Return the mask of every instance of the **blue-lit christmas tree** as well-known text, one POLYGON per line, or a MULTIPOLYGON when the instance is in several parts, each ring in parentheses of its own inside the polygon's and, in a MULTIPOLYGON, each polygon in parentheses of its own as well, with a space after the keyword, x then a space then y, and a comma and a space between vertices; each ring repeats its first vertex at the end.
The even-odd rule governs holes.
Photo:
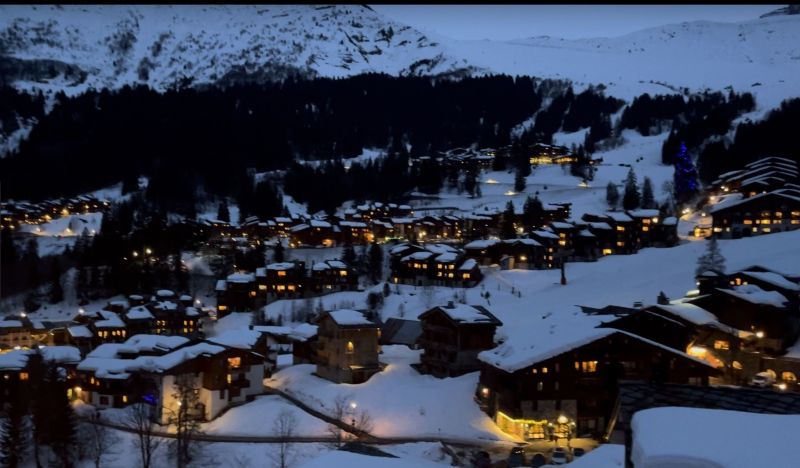
POLYGON ((690 199, 698 190, 698 174, 690 155, 688 153, 684 142, 681 142, 679 151, 675 158, 674 167, 674 186, 676 201, 680 202, 684 202, 690 199))

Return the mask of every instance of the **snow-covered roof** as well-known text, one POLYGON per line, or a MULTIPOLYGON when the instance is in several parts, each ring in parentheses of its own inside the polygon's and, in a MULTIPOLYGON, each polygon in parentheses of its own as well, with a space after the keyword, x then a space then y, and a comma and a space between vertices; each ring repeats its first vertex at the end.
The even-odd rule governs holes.
POLYGON ((433 252, 424 251, 422 252, 415 252, 402 258, 401 257, 401 261, 417 260, 426 260, 435 255, 433 252))
POLYGON ((460 271, 468 271, 474 269, 477 265, 477 261, 474 259, 469 258, 471 259, 466 259, 458 269, 460 271))
POLYGON ((672 225, 677 225, 678 219, 675 217, 670 216, 672 217, 667 217, 663 219, 662 224, 665 225, 671 226, 672 225))
POLYGON ((360 325, 371 326, 376 326, 376 324, 367 319, 364 314, 358 311, 349 309, 341 309, 332 311, 328 312, 328 314, 335 323, 341 326, 356 326, 360 325))
POLYGON ((138 334, 129 338, 123 343, 118 346, 116 352, 119 353, 137 353, 159 351, 165 352, 180 346, 189 341, 187 338, 180 336, 175 336, 148 334, 138 334))
POLYGON ((564 222, 554 221, 548 224, 552 227, 556 229, 571 229, 576 227, 573 224, 564 222))
POLYGON ((172 301, 158 301, 160 302, 156 302, 153 306, 155 309, 164 310, 177 310, 178 308, 178 304, 172 301))
POLYGON ((718 323, 718 319, 715 315, 700 307, 690 303, 675 301, 669 304, 660 304, 651 306, 652 308, 656 308, 662 310, 679 317, 694 324, 699 325, 714 324, 718 323))
POLYGON ((338 226, 342 226, 354 228, 366 228, 367 224, 363 222, 359 221, 341 221, 338 226))
POLYGON ((542 238, 559 239, 558 235, 550 231, 542 230, 534 230, 536 231, 532 231, 532 235, 542 238))
POLYGON ((427 250, 438 254, 449 253, 458 253, 459 249, 449 245, 436 243, 434 244, 425 244, 424 247, 427 250))
POLYGON ((311 227, 325 228, 329 228, 331 227, 331 223, 322 220, 312 219, 310 222, 311 227))
POLYGON ((116 313, 109 311, 105 310, 101 310, 97 312, 103 319, 94 321, 94 326, 97 328, 124 328, 125 326, 124 322, 122 321, 116 313))
POLYGON ((250 349, 255 345, 262 333, 256 330, 248 330, 237 329, 233 330, 227 330, 213 337, 208 338, 209 341, 231 347, 246 349, 250 349))
POLYGON ((501 241, 495 239, 482 239, 478 240, 475 240, 468 243, 463 247, 466 249, 482 249, 487 248, 496 244, 501 241))
POLYGON ((217 280, 215 288, 215 291, 225 291, 227 288, 227 284, 226 280, 217 280))
POLYGON ((745 204, 747 204, 764 197, 781 197, 796 202, 800 202, 800 198, 776 191, 764 193, 753 196, 749 198, 735 200, 731 199, 727 199, 715 205, 711 208, 710 213, 715 213, 725 209, 745 204))
POLYGON ((736 286, 732 289, 724 289, 718 288, 717 290, 744 300, 754 304, 769 305, 781 308, 788 302, 785 296, 776 291, 766 291, 753 284, 736 286))
POLYGON ((780 288, 792 291, 800 291, 800 285, 791 281, 790 281, 783 276, 777 273, 771 272, 744 271, 741 273, 770 284, 780 288))
POLYGON ((255 276, 251 273, 235 273, 228 275, 226 281, 230 283, 249 283, 255 281, 255 276))
POLYGON ((518 243, 529 246, 540 247, 543 245, 534 239, 526 238, 515 238, 513 239, 508 239, 502 240, 503 243, 508 244, 516 244, 518 243))
POLYGON ((156 295, 159 297, 172 297, 176 295, 173 291, 165 289, 164 289, 156 291, 156 295))
MULTIPOLYGON (((77 364, 81 359, 80 351, 76 347, 70 346, 47 346, 39 348, 45 361, 61 364, 77 364)), ((36 350, 24 349, 14 350, 4 353, 0 353, 0 369, 5 370, 19 370, 26 367, 30 356, 34 354, 36 350)))
POLYGON ((22 328, 23 326, 22 321, 18 320, 0 320, 0 328, 22 328))
POLYGON ((502 325, 497 318, 483 308, 465 304, 456 303, 438 307, 433 310, 440 310, 452 320, 456 322, 472 324, 485 323, 493 323, 498 325, 502 325))
POLYGON ((800 431, 800 415, 766 414, 702 408, 672 407, 659 407, 638 411, 633 416, 631 424, 633 435, 631 457, 635 466, 649 467, 662 466, 721 467, 730 468, 748 468, 756 466, 773 467, 788 467, 797 466, 800 455, 800 446, 797 442, 797 435, 800 431))
POLYGON ((612 228, 608 223, 602 222, 589 222, 588 224, 591 229, 607 230, 611 230, 612 228))
POLYGON ((606 337, 616 333, 623 334, 640 341, 684 357, 706 366, 711 366, 707 362, 692 357, 682 352, 643 337, 621 330, 610 328, 598 328, 589 326, 591 320, 584 320, 580 324, 571 321, 573 326, 565 326, 566 323, 550 325, 550 333, 547 339, 538 340, 530 336, 518 336, 493 349, 479 353, 478 359, 491 365, 510 373, 517 371, 606 337))
POLYGON ((633 217, 640 218, 650 218, 659 216, 659 210, 655 209, 637 209, 635 210, 627 210, 627 214, 633 217))
POLYGON ((435 261, 441 263, 449 263, 454 262, 457 260, 458 256, 456 253, 452 252, 446 252, 436 256, 435 261))
POLYGON ((631 217, 630 217, 626 214, 622 212, 606 212, 605 215, 608 218, 616 222, 629 222, 633 221, 631 217))
POLYGON ((127 311, 125 314, 126 317, 131 320, 146 319, 151 319, 155 317, 151 313, 146 307, 142 306, 136 306, 127 311))
POLYGON ((296 233, 310 228, 311 227, 307 224, 302 223, 297 225, 290 228, 290 232, 296 233))
POLYGON ((266 268, 268 270, 286 270, 291 269, 295 267, 295 264, 291 262, 280 262, 276 263, 272 263, 267 265, 266 268))
POLYGON ((75 325, 67 327, 67 333, 74 338, 90 338, 93 336, 89 328, 84 325, 75 325))

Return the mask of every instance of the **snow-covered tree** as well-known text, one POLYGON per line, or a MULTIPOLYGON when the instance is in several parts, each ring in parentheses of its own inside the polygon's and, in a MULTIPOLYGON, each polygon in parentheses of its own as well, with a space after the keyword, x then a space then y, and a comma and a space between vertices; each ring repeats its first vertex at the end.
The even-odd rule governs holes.
POLYGON ((642 192, 641 207, 647 209, 657 208, 653 190, 652 182, 649 177, 645 177, 642 187, 642 192))
POLYGON ((707 249, 705 253, 698 258, 697 267, 695 274, 699 276, 708 271, 714 272, 721 275, 725 273, 725 259, 720 250, 716 237, 713 236, 705 242, 707 249))

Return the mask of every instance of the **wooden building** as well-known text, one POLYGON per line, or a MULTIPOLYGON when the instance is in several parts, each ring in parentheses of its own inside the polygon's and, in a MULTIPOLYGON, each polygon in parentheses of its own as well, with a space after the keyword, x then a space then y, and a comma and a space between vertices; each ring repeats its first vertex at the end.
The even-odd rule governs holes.
POLYGON ((709 211, 712 218, 712 227, 713 235, 723 238, 738 238, 764 234, 794 230, 800 228, 800 197, 787 189, 781 189, 757 195, 744 199, 729 199, 714 205, 709 211))
POLYGON ((372 375, 383 370, 378 358, 380 351, 379 338, 380 330, 379 326, 365 317, 363 313, 355 310, 343 309, 323 313, 318 320, 318 343, 317 354, 319 359, 316 372, 321 377, 337 383, 361 383, 367 381, 372 375))
POLYGON ((503 324, 484 307, 477 305, 455 304, 451 301, 447 305, 434 307, 419 316, 422 326, 422 335, 419 342, 424 351, 420 359, 419 370, 423 373, 429 373, 439 377, 453 377, 480 370, 480 365, 477 356, 480 352, 495 347, 494 336, 497 327, 503 324))
POLYGON ((619 380, 632 380, 684 383, 707 386, 709 377, 718 373, 713 367, 682 352, 627 332, 608 328, 594 328, 581 331, 560 330, 564 333, 552 335, 550 340, 533 345, 512 340, 478 355, 482 362, 480 382, 476 391, 476 398, 481 406, 504 431, 526 440, 543 439, 553 436, 565 437, 570 434, 599 436, 612 416, 619 380))

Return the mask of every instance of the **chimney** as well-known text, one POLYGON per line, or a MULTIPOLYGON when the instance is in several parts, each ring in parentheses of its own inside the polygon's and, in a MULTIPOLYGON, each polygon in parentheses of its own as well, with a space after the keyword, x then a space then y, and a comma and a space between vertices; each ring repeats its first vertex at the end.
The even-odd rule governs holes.
POLYGON ((454 303, 451 299, 449 302, 448 300, 447 308, 452 308, 450 309, 454 308, 454 303))

